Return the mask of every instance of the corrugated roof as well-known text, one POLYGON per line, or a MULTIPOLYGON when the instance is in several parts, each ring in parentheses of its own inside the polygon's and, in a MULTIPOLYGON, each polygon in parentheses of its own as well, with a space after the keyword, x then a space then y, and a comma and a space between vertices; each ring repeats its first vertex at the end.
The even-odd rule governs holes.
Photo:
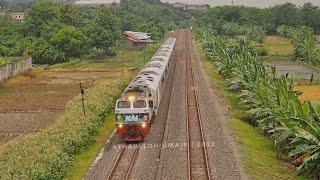
POLYGON ((122 1, 120 0, 79 0, 75 2, 75 5, 90 5, 105 4, 119 3, 122 1))
POLYGON ((141 32, 125 31, 123 34, 130 40, 136 42, 155 42, 152 40, 151 39, 150 33, 141 32))

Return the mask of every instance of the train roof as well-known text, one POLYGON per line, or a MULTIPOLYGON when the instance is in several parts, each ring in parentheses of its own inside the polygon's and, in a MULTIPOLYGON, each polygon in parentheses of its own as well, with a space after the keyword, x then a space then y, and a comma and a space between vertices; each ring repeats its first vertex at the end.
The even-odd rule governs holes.
POLYGON ((139 73, 135 79, 131 82, 125 91, 125 92, 134 90, 151 91, 156 91, 162 78, 163 74, 165 70, 168 65, 170 59, 175 45, 176 39, 174 38, 170 38, 164 42, 156 53, 139 73))

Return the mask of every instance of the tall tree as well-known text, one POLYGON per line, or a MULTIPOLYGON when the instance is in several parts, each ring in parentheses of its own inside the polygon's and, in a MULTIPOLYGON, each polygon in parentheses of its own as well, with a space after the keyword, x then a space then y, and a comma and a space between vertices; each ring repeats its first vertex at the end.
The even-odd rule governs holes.
POLYGON ((110 49, 114 43, 113 42, 112 38, 113 34, 112 32, 96 24, 90 24, 84 29, 85 33, 88 38, 88 42, 90 47, 95 47, 93 48, 104 50, 104 52, 108 54, 110 51, 110 49))
POLYGON ((310 27, 312 27, 314 29, 315 33, 320 33, 320 19, 319 21, 320 15, 320 11, 319 7, 315 6, 314 6, 310 3, 305 3, 301 9, 301 14, 303 21, 304 25, 310 27))
POLYGON ((61 4, 56 3, 49 1, 37 0, 32 7, 28 12, 28 15, 26 21, 25 31, 29 33, 31 35, 37 36, 39 37, 42 30, 47 23, 51 21, 60 21, 61 19, 61 4))
POLYGON ((119 21, 118 17, 115 17, 108 8, 109 7, 103 6, 101 6, 97 11, 95 17, 94 22, 98 25, 113 33, 113 35, 112 40, 116 40, 119 38, 120 34, 120 30, 119 21))
POLYGON ((278 27, 282 25, 295 26, 301 25, 301 17, 299 9, 296 6, 296 5, 289 3, 287 3, 282 5, 276 6, 273 8, 274 12, 274 24, 278 27))
POLYGON ((77 27, 71 26, 66 26, 60 30, 53 36, 51 40, 55 47, 59 50, 64 53, 64 59, 67 60, 71 57, 79 57, 83 54, 84 54, 87 41, 87 37, 83 34, 84 33, 76 28, 77 27))
POLYGON ((83 14, 81 10, 77 7, 73 5, 65 5, 62 9, 62 20, 65 24, 69 25, 73 25, 74 26, 79 27, 83 21, 83 14))

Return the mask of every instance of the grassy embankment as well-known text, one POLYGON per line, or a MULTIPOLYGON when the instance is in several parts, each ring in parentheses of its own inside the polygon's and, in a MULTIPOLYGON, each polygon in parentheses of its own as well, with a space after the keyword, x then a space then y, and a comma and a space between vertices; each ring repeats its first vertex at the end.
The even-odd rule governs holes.
POLYGON ((260 133, 258 129, 241 120, 241 116, 245 113, 238 105, 238 98, 234 94, 227 92, 227 86, 224 81, 210 61, 206 57, 199 43, 197 43, 197 48, 200 54, 204 69, 209 78, 212 83, 218 87, 229 100, 232 108, 232 118, 227 122, 230 128, 234 134, 234 138, 240 147, 241 151, 241 155, 243 164, 248 175, 255 179, 304 179, 295 175, 294 169, 282 161, 277 158, 276 151, 272 140, 267 138, 260 133))

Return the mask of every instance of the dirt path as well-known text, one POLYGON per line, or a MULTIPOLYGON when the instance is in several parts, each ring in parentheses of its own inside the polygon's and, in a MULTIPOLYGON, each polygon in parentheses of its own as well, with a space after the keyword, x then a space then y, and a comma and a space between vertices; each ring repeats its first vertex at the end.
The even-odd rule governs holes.
MULTIPOLYGON (((241 167, 239 157, 236 149, 231 139, 231 134, 228 130, 225 122, 228 118, 227 105, 223 101, 219 95, 214 95, 203 71, 199 56, 192 40, 192 36, 190 30, 179 30, 174 34, 177 38, 177 42, 172 60, 177 64, 171 70, 165 89, 164 99, 162 99, 159 112, 152 127, 150 134, 140 146, 139 154, 136 157, 130 173, 129 179, 188 179, 190 170, 188 166, 198 159, 193 157, 190 162, 189 149, 193 145, 200 145, 204 142, 193 142, 193 144, 189 144, 188 127, 188 109, 193 109, 187 100, 195 92, 198 99, 199 116, 201 117, 203 130, 205 147, 207 152, 207 159, 209 171, 209 176, 213 179, 247 179, 241 167), (187 74, 187 69, 192 67, 194 88, 186 84, 190 78, 190 68, 187 74), (187 93, 187 89, 196 91, 187 93), (189 66, 186 65, 189 61, 189 66)), ((110 139, 105 148, 99 156, 88 173, 85 179, 107 179, 108 176, 123 146, 127 146, 114 135, 110 139)), ((206 156, 195 156, 203 159, 206 156)), ((201 177, 196 175, 195 177, 201 177)))

